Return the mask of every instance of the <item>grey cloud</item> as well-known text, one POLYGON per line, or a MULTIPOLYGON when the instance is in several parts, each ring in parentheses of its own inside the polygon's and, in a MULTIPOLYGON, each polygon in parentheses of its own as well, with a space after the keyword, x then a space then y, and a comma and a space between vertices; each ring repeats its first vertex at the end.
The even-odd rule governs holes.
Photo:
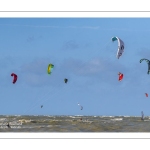
POLYGON ((66 50, 74 50, 79 48, 79 44, 73 40, 69 40, 71 41, 67 41, 63 46, 63 49, 66 50))
POLYGON ((23 74, 24 81, 25 81, 30 85, 42 85, 46 84, 46 79, 47 79, 45 75, 47 73, 46 70, 47 72, 47 67, 49 63, 48 59, 39 59, 38 61, 38 59, 30 63, 22 65, 20 68, 20 70, 23 74))
POLYGON ((109 86, 113 84, 114 86, 118 81, 118 72, 122 72, 122 70, 124 74, 125 73, 129 70, 125 66, 114 62, 106 61, 100 58, 95 58, 90 61, 86 62, 84 62, 80 60, 66 60, 64 63, 64 65, 68 71, 69 72, 77 76, 82 79, 81 81, 83 84, 89 86, 87 85, 96 84, 107 85, 109 86))
POLYGON ((46 72, 45 68, 46 70, 49 63, 50 63, 49 59, 37 59, 27 64, 25 64, 20 67, 22 72, 28 72, 32 73, 41 74, 44 72, 46 72))
MULTIPOLYGON (((81 82, 83 88, 83 85, 96 84, 106 85, 110 86, 111 85, 116 86, 119 84, 118 79, 118 72, 120 72, 124 73, 124 78, 122 86, 130 85, 135 86, 141 85, 146 81, 140 79, 144 77, 146 73, 146 71, 139 69, 138 70, 140 63, 132 65, 131 68, 129 65, 129 67, 115 61, 105 60, 101 58, 94 58, 89 61, 85 61, 74 59, 67 59, 59 64, 54 64, 55 66, 53 71, 51 75, 47 75, 47 67, 49 63, 49 59, 38 59, 30 63, 21 66, 20 71, 23 73, 22 76, 24 82, 31 86, 55 86, 60 87, 64 85, 63 79, 66 77, 68 78, 68 77, 73 81, 77 80, 81 82), (143 73, 144 75, 142 75, 142 71, 143 73)), ((81 85, 81 84, 77 83, 75 84, 77 85, 81 85)))
POLYGON ((35 38, 34 36, 30 36, 27 38, 27 42, 32 42, 36 39, 35 38))
POLYGON ((42 39, 43 38, 42 35, 37 36, 31 35, 33 36, 28 36, 26 40, 28 42, 32 42, 36 40, 42 39))
POLYGON ((0 67, 3 68, 8 67, 14 65, 15 61, 13 57, 9 56, 4 57, 0 58, 0 62, 1 66, 0 67))
POLYGON ((104 60, 100 58, 96 58, 89 61, 85 62, 84 62, 80 60, 76 60, 74 59, 66 60, 64 63, 64 67, 65 65, 68 69, 76 74, 83 76, 94 75, 105 72, 109 73, 113 71, 117 71, 122 69, 124 68, 125 70, 125 66, 122 65, 118 65, 120 64, 114 62, 114 63, 107 61, 109 60, 104 60))
POLYGON ((47 71, 48 64, 53 62, 48 61, 50 60, 48 59, 36 59, 36 60, 27 64, 22 65, 20 68, 20 72, 22 72, 22 77, 21 77, 24 82, 25 83, 30 86, 39 86, 37 87, 44 86, 50 86, 57 87, 62 86, 63 82, 63 77, 64 77, 62 72, 61 71, 60 67, 56 63, 52 63, 54 64, 54 68, 52 72, 52 74, 48 74, 47 71), (56 68, 58 69, 55 69, 56 68))
POLYGON ((143 58, 150 59, 150 49, 148 48, 140 48, 137 54, 138 55, 142 58, 141 59, 143 58))

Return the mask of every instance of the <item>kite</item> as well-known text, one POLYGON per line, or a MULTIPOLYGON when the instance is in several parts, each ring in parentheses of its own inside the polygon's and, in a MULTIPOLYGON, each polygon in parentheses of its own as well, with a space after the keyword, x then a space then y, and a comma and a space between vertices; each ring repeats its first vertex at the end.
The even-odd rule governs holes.
POLYGON ((12 73, 11 76, 15 77, 13 78, 13 82, 11 83, 15 84, 17 80, 17 78, 18 78, 16 74, 12 73))
POLYGON ((149 94, 145 93, 146 97, 148 97, 148 95, 149 94))
POLYGON ((123 74, 119 72, 118 74, 119 76, 118 80, 121 81, 123 78, 123 74))
POLYGON ((48 74, 51 74, 52 70, 53 70, 54 66, 53 64, 49 64, 47 70, 48 74))
POLYGON ((150 61, 147 59, 144 58, 140 60, 140 64, 144 59, 147 63, 148 65, 148 70, 147 74, 150 74, 150 61))
POLYGON ((81 110, 83 110, 83 106, 81 106, 78 102, 78 106, 79 105, 81 110))
POLYGON ((65 78, 64 81, 66 84, 68 81, 68 79, 65 78))
POLYGON ((119 60, 119 58, 122 54, 124 51, 124 43, 120 38, 116 37, 112 37, 112 40, 113 42, 117 40, 118 42, 118 46, 117 57, 119 60))

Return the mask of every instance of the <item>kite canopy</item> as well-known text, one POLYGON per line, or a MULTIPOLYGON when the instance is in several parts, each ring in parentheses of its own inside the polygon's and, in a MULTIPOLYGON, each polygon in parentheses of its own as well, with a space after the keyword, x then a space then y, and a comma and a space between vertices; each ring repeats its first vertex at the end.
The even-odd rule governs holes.
POLYGON ((13 84, 15 84, 17 80, 17 78, 18 78, 16 74, 12 73, 11 76, 15 77, 13 79, 13 84))
POLYGON ((83 106, 81 106, 78 102, 78 106, 79 105, 81 110, 83 110, 83 106))
POLYGON ((117 40, 118 42, 118 46, 117 57, 119 60, 119 58, 122 54, 124 51, 124 43, 120 38, 116 37, 112 37, 112 40, 113 42, 117 40))
POLYGON ((147 59, 144 58, 140 60, 140 64, 144 59, 147 63, 148 65, 148 70, 147 74, 150 74, 150 61, 147 59))
POLYGON ((118 40, 118 37, 112 37, 112 41, 114 42, 114 41, 118 40))
POLYGON ((146 97, 148 97, 148 95, 149 94, 145 93, 146 97))
POLYGON ((66 84, 68 81, 68 79, 65 78, 64 81, 66 84))
POLYGON ((54 65, 53 64, 49 64, 47 70, 48 74, 51 74, 54 67, 54 65))
POLYGON ((123 78, 123 74, 119 72, 118 74, 119 76, 118 80, 121 81, 123 78))

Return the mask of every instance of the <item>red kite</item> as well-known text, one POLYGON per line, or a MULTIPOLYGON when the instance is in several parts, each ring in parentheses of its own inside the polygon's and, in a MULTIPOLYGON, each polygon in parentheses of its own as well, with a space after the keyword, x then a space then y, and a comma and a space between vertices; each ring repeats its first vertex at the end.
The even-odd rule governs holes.
POLYGON ((16 82, 18 77, 17 76, 17 75, 13 73, 10 75, 14 77, 13 80, 13 84, 15 84, 15 82, 16 82))
POLYGON ((149 94, 145 93, 146 97, 148 97, 148 95, 149 94))
POLYGON ((118 79, 120 82, 123 78, 123 74, 119 72, 118 75, 119 75, 119 79, 118 79))

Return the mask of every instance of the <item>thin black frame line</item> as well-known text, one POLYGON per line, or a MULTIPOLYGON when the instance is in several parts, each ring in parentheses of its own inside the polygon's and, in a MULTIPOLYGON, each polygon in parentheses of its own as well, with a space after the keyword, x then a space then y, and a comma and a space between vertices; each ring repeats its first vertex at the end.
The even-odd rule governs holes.
POLYGON ((35 12, 74 12, 78 13, 79 12, 79 13, 83 12, 87 13, 88 12, 124 12, 128 13, 129 12, 129 13, 133 12, 137 13, 138 12, 150 12, 150 11, 1 11, 0 12, 29 12, 29 13, 33 12, 37 13, 35 12))
POLYGON ((60 139, 65 139, 63 140, 68 139, 66 140, 71 139, 69 140, 74 139, 88 139, 86 140, 91 139, 89 140, 94 139, 107 139, 105 140, 110 139, 115 139, 113 140, 118 139, 116 140, 121 139, 119 140, 124 139, 122 140, 127 139, 141 139, 139 140, 144 139, 150 139, 150 138, 0 138, 1 139, 57 139, 55 140, 60 139))

